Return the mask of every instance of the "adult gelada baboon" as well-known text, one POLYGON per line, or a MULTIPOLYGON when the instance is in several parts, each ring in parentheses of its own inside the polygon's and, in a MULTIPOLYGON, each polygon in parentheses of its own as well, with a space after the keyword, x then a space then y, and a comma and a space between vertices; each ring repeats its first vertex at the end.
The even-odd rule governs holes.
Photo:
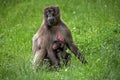
POLYGON ((88 63, 87 62, 83 56, 79 51, 75 44, 73 42, 72 36, 70 30, 68 28, 60 18, 60 11, 58 6, 50 6, 44 9, 44 18, 43 23, 40 28, 34 36, 33 39, 33 45, 32 49, 34 54, 34 59, 33 64, 35 69, 38 69, 38 67, 42 61, 46 56, 47 54, 47 56, 50 60, 52 65, 58 65, 58 59, 56 57, 54 52, 52 48, 53 48, 53 43, 56 39, 57 40, 65 41, 67 48, 71 50, 72 54, 73 52, 75 56, 84 64, 88 63))

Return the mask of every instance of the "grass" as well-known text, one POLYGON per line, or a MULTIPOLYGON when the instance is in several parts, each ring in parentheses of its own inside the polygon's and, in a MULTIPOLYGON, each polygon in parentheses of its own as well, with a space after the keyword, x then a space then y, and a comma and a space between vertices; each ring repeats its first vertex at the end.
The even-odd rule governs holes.
POLYGON ((50 1, 42 0, 10 0, 12 1, 4 0, 0 0, 0 80, 119 80, 120 78, 120 23, 120 14, 119 16, 120 10, 120 1, 118 0, 90 0, 92 1, 86 0, 68 0, 63 0, 65 1, 59 0, 48 0, 50 1), (33 72, 31 62, 33 57, 31 48, 32 44, 32 37, 39 28, 42 22, 43 16, 43 10, 46 6, 50 6, 48 5, 59 5, 61 12, 61 16, 62 18, 66 23, 70 29, 72 33, 75 44, 78 46, 81 51, 85 56, 88 62, 88 65, 83 65, 73 54, 72 57, 72 61, 70 66, 68 67, 64 67, 57 71, 48 71, 44 69, 44 66, 36 73, 33 72))

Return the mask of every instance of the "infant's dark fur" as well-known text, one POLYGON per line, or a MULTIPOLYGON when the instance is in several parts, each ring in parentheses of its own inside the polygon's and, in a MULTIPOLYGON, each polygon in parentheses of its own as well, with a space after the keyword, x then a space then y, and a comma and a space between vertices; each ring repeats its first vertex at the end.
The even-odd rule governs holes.
POLYGON ((66 66, 67 64, 70 60, 71 55, 68 53, 66 51, 67 47, 66 49, 66 45, 64 41, 59 41, 57 40, 53 42, 53 51, 56 57, 59 61, 59 65, 61 62, 62 61, 66 66))

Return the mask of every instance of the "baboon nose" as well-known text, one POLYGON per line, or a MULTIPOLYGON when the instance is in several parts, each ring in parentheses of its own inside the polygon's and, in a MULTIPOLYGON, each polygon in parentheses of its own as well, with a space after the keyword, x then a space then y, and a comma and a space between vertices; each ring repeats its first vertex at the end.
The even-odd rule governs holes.
POLYGON ((51 19, 50 22, 53 23, 54 23, 54 19, 51 19))
POLYGON ((54 22, 54 18, 50 17, 49 19, 48 17, 48 20, 50 23, 51 24, 55 23, 54 22))
POLYGON ((50 23, 54 23, 54 18, 50 18, 52 19, 49 19, 50 23))

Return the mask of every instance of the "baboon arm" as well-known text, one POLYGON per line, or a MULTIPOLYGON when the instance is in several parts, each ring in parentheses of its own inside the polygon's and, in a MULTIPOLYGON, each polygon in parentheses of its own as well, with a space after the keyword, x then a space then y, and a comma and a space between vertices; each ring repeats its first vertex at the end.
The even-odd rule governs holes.
POLYGON ((67 32, 66 37, 67 37, 66 41, 67 41, 68 48, 70 49, 73 54, 74 52, 74 54, 83 64, 87 63, 87 62, 82 54, 82 52, 81 54, 78 48, 73 42, 72 36, 70 32, 67 32))

